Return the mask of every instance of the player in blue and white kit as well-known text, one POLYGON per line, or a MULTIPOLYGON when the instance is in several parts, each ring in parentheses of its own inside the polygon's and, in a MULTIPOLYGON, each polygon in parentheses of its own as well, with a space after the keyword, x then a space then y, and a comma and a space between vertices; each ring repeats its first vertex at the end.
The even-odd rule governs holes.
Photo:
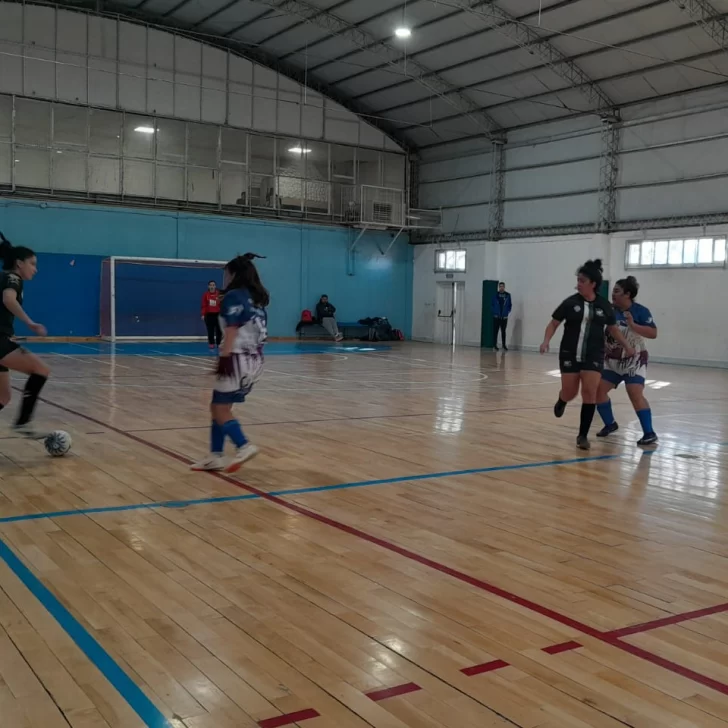
POLYGON ((606 339, 605 364, 597 396, 597 409, 605 425, 596 437, 606 437, 618 430, 608 393, 624 381, 626 389, 643 429, 643 437, 638 441, 637 445, 652 445, 659 440, 653 429, 650 405, 644 396, 644 389, 648 359, 648 355, 645 339, 656 339, 657 329, 650 310, 635 301, 640 286, 633 275, 617 281, 613 289, 612 296, 618 326, 623 335, 635 351, 634 356, 623 358, 622 346, 608 333, 606 339))
POLYGON ((252 261, 256 256, 250 253, 231 260, 224 268, 224 295, 220 312, 220 324, 224 333, 218 361, 211 405, 211 452, 209 456, 191 467, 195 470, 235 472, 248 460, 258 454, 258 448, 247 440, 238 421, 232 413, 233 404, 243 402, 261 375, 264 361, 263 350, 267 337, 267 317, 266 308, 269 303, 269 294, 261 282, 257 270, 252 261), (223 457, 225 438, 230 437, 236 448, 236 453, 229 463, 225 463, 223 457))

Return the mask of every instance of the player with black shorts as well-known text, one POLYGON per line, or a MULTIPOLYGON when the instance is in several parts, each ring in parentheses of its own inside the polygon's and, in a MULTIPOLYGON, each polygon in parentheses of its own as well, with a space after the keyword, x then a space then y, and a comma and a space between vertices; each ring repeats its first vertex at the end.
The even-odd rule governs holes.
POLYGON ((37 271, 37 259, 35 253, 27 247, 14 247, 0 232, 0 257, 4 267, 0 275, 0 410, 7 406, 11 398, 11 391, 9 370, 17 371, 29 375, 25 388, 19 414, 14 426, 15 431, 29 437, 39 439, 45 436, 34 431, 31 425, 32 418, 39 395, 51 371, 38 357, 22 348, 13 340, 15 318, 21 319, 36 335, 45 336, 47 332, 44 326, 33 321, 23 309, 23 283, 33 278, 37 271))
POLYGON ((567 403, 576 397, 581 386, 582 403, 580 427, 576 446, 587 451, 590 447, 588 433, 595 413, 597 393, 604 365, 605 347, 605 327, 622 346, 626 356, 631 356, 634 352, 617 326, 614 310, 610 302, 597 293, 602 281, 602 264, 600 259, 587 261, 577 272, 577 293, 564 300, 553 313, 552 320, 546 328, 543 342, 540 348, 541 354, 549 351, 549 343, 563 320, 564 331, 560 347, 559 356, 562 386, 554 411, 555 417, 562 417, 567 403))

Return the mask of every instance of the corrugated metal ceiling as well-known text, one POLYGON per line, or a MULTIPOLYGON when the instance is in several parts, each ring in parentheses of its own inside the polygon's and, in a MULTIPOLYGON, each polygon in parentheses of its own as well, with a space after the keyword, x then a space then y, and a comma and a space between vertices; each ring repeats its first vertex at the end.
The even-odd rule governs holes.
POLYGON ((421 148, 466 139, 480 140, 518 127, 568 116, 588 114, 599 116, 630 104, 725 82, 728 75, 728 55, 715 30, 727 30, 728 0, 409 0, 114 0, 113 7, 101 1, 101 9, 208 36, 211 41, 231 44, 243 54, 266 59, 302 73, 319 88, 373 119, 410 147, 421 148), (393 36, 396 26, 411 27, 412 36, 406 42, 393 36))

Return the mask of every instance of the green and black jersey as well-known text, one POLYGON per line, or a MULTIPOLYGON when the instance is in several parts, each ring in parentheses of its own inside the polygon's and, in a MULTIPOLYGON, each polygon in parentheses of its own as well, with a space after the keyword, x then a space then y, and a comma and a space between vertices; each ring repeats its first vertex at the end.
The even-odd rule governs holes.
POLYGON ((605 347, 605 327, 615 325, 616 321, 614 310, 611 303, 599 295, 592 301, 588 301, 578 293, 564 300, 554 312, 552 317, 558 321, 564 321, 564 330, 560 350, 560 357, 582 362, 589 361, 603 362, 605 347))
POLYGON ((0 274, 0 337, 10 337, 14 336, 14 322, 15 316, 5 306, 2 300, 2 295, 7 288, 16 291, 18 303, 22 305, 23 299, 23 281, 16 273, 8 271, 2 271, 0 274))

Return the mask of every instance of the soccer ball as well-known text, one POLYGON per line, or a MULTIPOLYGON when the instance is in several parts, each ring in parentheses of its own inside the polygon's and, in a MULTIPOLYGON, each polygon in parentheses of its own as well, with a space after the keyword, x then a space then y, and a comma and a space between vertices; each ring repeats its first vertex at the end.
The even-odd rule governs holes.
POLYGON ((68 453, 72 445, 72 438, 66 431, 54 431, 47 436, 44 442, 45 448, 50 455, 54 457, 60 457, 68 453))

